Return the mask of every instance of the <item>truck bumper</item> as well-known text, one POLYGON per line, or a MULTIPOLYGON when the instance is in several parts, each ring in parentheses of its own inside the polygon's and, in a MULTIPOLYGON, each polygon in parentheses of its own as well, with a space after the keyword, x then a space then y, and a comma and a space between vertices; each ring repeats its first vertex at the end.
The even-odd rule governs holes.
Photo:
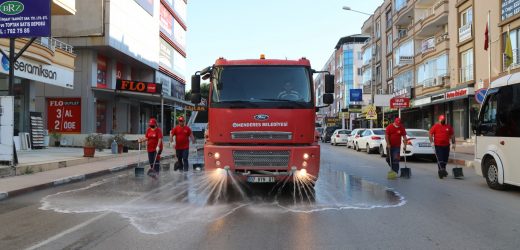
POLYGON ((206 144, 204 147, 204 154, 205 169, 208 171, 220 169, 229 169, 230 172, 245 179, 249 176, 272 176, 278 181, 287 179, 287 177, 293 174, 295 169, 297 171, 305 169, 307 174, 317 178, 319 173, 320 155, 320 145, 298 146, 234 146, 210 145, 206 144))

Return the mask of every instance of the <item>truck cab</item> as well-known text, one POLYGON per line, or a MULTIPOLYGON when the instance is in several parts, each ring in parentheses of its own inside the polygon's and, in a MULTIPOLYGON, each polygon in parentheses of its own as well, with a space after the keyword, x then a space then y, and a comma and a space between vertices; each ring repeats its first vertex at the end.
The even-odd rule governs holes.
MULTIPOLYGON (((200 103, 200 77, 210 79, 210 90, 208 104, 208 120, 204 150, 205 171, 226 171, 251 183, 272 183, 293 178, 287 178, 296 174, 317 178, 319 173, 320 155, 320 148, 315 136, 316 103, 312 75, 317 72, 311 69, 309 61, 304 58, 297 60, 284 60, 266 59, 261 56, 261 59, 235 60, 218 59, 213 66, 196 73, 192 78, 192 103, 200 103)), ((325 74, 326 90, 323 99, 326 104, 332 103, 332 99, 334 76, 325 74)))

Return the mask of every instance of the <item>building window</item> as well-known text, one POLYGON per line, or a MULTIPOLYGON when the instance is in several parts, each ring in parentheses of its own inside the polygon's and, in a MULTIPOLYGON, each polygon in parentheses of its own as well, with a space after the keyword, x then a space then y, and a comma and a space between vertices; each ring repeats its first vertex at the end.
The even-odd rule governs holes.
POLYGON ((471 38, 472 36, 472 7, 467 8, 467 9, 460 13, 460 17, 459 38, 459 42, 462 42, 471 38))
POLYGON ((358 60, 362 60, 363 56, 362 58, 363 55, 361 51, 358 51, 357 54, 357 58, 358 60))
POLYGON ((394 78, 394 92, 404 89, 408 87, 411 87, 411 85, 413 81, 413 72, 412 70, 408 70, 408 71, 402 73, 398 75, 394 78))
POLYGON ((448 59, 447 54, 443 54, 435 58, 429 60, 422 64, 417 67, 416 76, 417 81, 416 84, 418 86, 422 85, 424 87, 430 87, 440 85, 443 83, 443 77, 447 76, 448 63, 448 59))
POLYGON ((370 46, 371 47, 367 47, 363 53, 363 65, 368 65, 370 63, 372 56, 372 47, 370 46))
POLYGON ((396 12, 402 9, 406 6, 407 2, 407 0, 395 0, 394 4, 395 8, 395 10, 396 12))
POLYGON ((414 56, 413 49, 413 40, 409 40, 401 45, 397 48, 394 54, 395 60, 395 64, 396 66, 400 66, 413 63, 413 54, 414 56))
POLYGON ((392 17, 391 10, 388 10, 386 13, 386 27, 387 29, 391 27, 392 25, 392 19, 393 21, 392 17))
POLYGON ((473 51, 474 50, 470 49, 466 51, 465 51, 460 54, 461 62, 460 77, 461 75, 460 83, 468 82, 473 80, 473 51))
MULTIPOLYGON (((512 62, 510 66, 510 67, 515 68, 519 66, 520 64, 519 56, 520 38, 520 29, 510 30, 510 35, 512 51, 513 52, 512 56, 512 62)), ((503 35, 503 40, 502 38, 503 43, 502 47, 504 50, 502 55, 503 63, 504 67, 503 68, 504 72, 508 67, 505 66, 505 58, 506 60, 505 54, 505 50, 507 38, 507 33, 506 31, 503 35)))
POLYGON ((365 69, 363 73, 363 77, 361 78, 363 78, 362 83, 364 85, 370 85, 370 83, 372 79, 372 70, 369 66, 369 68, 365 69))
POLYGON ((357 68, 357 75, 360 76, 363 74, 362 68, 357 68))
POLYGON ((393 48, 393 38, 392 33, 388 33, 390 34, 387 34, 387 54, 392 52, 393 48))
POLYGON ((392 59, 388 59, 387 62, 387 77, 390 78, 393 76, 393 61, 392 59))
POLYGON ((381 36, 381 26, 379 18, 376 22, 375 35, 376 38, 380 38, 381 36))
POLYGON ((377 84, 381 83, 381 66, 379 65, 377 66, 376 67, 376 78, 377 84))

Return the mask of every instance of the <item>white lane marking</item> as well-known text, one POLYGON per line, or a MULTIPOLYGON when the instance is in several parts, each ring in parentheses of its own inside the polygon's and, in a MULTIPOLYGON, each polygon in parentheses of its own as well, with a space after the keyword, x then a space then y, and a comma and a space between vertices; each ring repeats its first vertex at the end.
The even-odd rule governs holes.
POLYGON ((66 230, 47 239, 39 243, 28 248, 25 249, 30 250, 31 250, 39 248, 44 246, 68 234, 83 228, 109 214, 111 212, 107 212, 102 214, 101 214, 94 217, 84 222, 66 230))
MULTIPOLYGON (((46 245, 68 234, 76 231, 81 229, 111 213, 113 212, 106 212, 104 213, 96 216, 84 222, 55 235, 28 248, 25 249, 29 250, 36 249, 46 245)), ((174 182, 170 182, 170 183, 163 186, 160 186, 144 194, 129 201, 123 204, 130 204, 151 194, 152 193, 165 188, 173 184, 178 184, 174 182)), ((91 188, 92 184, 87 187, 81 188, 79 190, 91 188)), ((69 192, 73 190, 68 190, 70 191, 66 191, 64 192, 69 192)))

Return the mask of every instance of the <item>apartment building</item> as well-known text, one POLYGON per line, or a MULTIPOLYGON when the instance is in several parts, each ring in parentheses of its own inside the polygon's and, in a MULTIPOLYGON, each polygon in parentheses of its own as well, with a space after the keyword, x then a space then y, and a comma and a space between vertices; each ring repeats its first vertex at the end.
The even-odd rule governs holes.
MULTIPOLYGON (((474 93, 479 89, 489 86, 489 82, 509 72, 517 72, 520 68, 520 62, 518 54, 520 18, 520 6, 520 0, 496 0, 488 1, 466 0, 385 0, 362 25, 362 33, 371 36, 370 40, 363 48, 363 93, 389 94, 412 98, 412 107, 401 112, 407 127, 429 129, 439 114, 446 114, 450 123, 454 126, 456 136, 460 139, 468 139, 472 137, 471 125, 477 114, 479 105, 474 98, 474 93), (507 30, 510 30, 513 52, 512 64, 504 65, 504 53, 507 30), (489 19, 488 34, 489 48, 485 49, 488 15, 489 19)), ((386 108, 385 118, 391 119, 398 115, 386 108)))
MULTIPOLYGON (((359 88, 361 84, 361 63, 362 61, 361 48, 369 38, 367 35, 358 34, 343 37, 339 39, 329 59, 323 68, 323 70, 327 70, 335 75, 335 86, 334 103, 327 109, 322 109, 319 113, 331 116, 336 117, 341 110, 348 107, 351 102, 350 99, 350 90, 359 88)), ((316 88, 315 90, 317 102, 321 102, 320 98, 324 92, 322 84, 323 80, 323 76, 321 75, 316 77, 315 84, 316 88)), ((344 118, 348 121, 349 117, 344 118)))

